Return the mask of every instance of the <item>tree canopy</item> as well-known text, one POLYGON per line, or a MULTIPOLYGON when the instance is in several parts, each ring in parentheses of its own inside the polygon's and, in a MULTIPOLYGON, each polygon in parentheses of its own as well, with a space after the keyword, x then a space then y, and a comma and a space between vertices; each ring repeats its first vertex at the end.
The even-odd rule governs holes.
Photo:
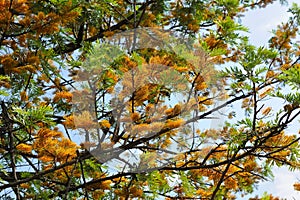
MULTIPOLYGON (((290 18, 277 26, 268 42, 268 46, 255 46, 250 44, 246 35, 247 28, 240 22, 245 13, 252 9, 262 9, 276 1, 272 0, 188 0, 184 1, 150 0, 0 0, 0 94, 1 102, 0 133, 0 199, 213 199, 234 199, 251 193, 254 199, 279 199, 271 194, 265 194, 260 197, 253 193, 261 180, 271 180, 273 166, 288 166, 290 170, 298 170, 300 166, 300 137, 298 132, 290 133, 285 130, 299 121, 300 107, 300 53, 299 38, 300 8, 297 4, 290 5, 290 18), (211 126, 207 125, 208 119, 213 121, 211 126)), ((300 183, 294 183, 294 189, 300 191, 300 183)))

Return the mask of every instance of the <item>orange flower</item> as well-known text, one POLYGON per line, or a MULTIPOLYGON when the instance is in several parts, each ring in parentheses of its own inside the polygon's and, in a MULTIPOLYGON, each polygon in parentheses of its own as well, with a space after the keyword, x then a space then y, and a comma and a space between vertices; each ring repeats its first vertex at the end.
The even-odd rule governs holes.
POLYGON ((171 121, 171 120, 166 123, 166 127, 172 129, 180 127, 182 124, 183 126, 184 120, 182 119, 178 119, 174 121, 171 121))
POLYGON ((226 179, 224 183, 225 183, 225 187, 229 189, 232 189, 237 190, 238 186, 238 185, 237 181, 232 178, 227 178, 229 179, 226 179))
POLYGON ((16 148, 21 151, 28 152, 28 153, 32 151, 32 146, 27 144, 22 143, 22 144, 17 145, 17 147, 16 148))
POLYGON ((287 70, 292 66, 289 64, 283 64, 280 68, 282 71, 287 70))
POLYGON ((177 67, 176 65, 175 69, 179 72, 188 72, 189 70, 189 68, 187 67, 177 67))
POLYGON ((266 108, 262 111, 263 116, 264 115, 268 115, 269 113, 272 109, 271 107, 268 107, 266 108))
POLYGON ((74 117, 75 116, 72 115, 64 117, 65 121, 63 123, 66 127, 71 129, 75 129, 74 117))
POLYGON ((266 75, 267 80, 269 78, 270 78, 274 77, 275 73, 274 71, 270 70, 269 70, 266 75))
POLYGON ((72 101, 72 97, 73 97, 72 93, 65 91, 61 91, 56 93, 54 98, 53 101, 56 102, 57 102, 62 99, 66 99, 67 102, 71 102, 72 101))
POLYGON ((50 162, 54 160, 54 158, 52 157, 46 156, 43 156, 39 157, 39 161, 40 160, 43 162, 50 162))
POLYGON ((86 111, 84 111, 79 115, 75 115, 74 117, 74 121, 77 128, 90 128, 97 127, 97 123, 95 123, 94 119, 90 112, 86 111))
POLYGON ((28 95, 27 97, 26 91, 21 91, 23 92, 20 92, 21 101, 27 101, 28 99, 28 95))
POLYGON ((296 183, 293 185, 295 190, 298 191, 300 191, 300 183, 296 183))
POLYGON ((172 115, 173 113, 173 108, 170 108, 166 110, 163 112, 167 115, 172 115))
POLYGON ((266 97, 272 90, 273 92, 273 88, 272 87, 268 87, 268 88, 264 90, 260 95, 259 93, 259 97, 262 98, 266 97))
POLYGON ((114 34, 114 32, 112 31, 105 31, 103 34, 104 36, 109 37, 113 36, 114 34))
POLYGON ((130 188, 130 193, 135 197, 142 197, 143 193, 143 190, 140 189, 134 186, 130 188))
POLYGON ((93 199, 103 199, 100 197, 104 197, 102 196, 106 193, 101 190, 96 190, 94 191, 93 191, 92 195, 93 199))
POLYGON ((199 111, 203 112, 207 110, 207 108, 201 104, 199 104, 198 107, 199 111))
POLYGON ((26 183, 22 183, 21 185, 20 183, 20 187, 26 189, 30 188, 30 185, 26 183))
POLYGON ((213 104, 213 100, 211 99, 206 98, 208 97, 203 96, 199 96, 198 98, 198 102, 205 105, 209 105, 213 104))
POLYGON ((197 190, 196 193, 197 194, 202 196, 200 197, 208 197, 213 193, 207 190, 201 189, 201 188, 197 190))
POLYGON ((175 116, 180 114, 181 112, 181 105, 180 104, 176 104, 174 107, 173 112, 174 117, 175 116))
POLYGON ((108 130, 111 126, 111 125, 108 120, 103 120, 100 122, 99 123, 102 128, 107 128, 108 130))
POLYGON ((241 108, 245 108, 249 106, 250 102, 249 104, 250 100, 249 98, 244 98, 246 99, 243 99, 241 108))
POLYGON ((88 149, 92 147, 96 147, 97 146, 96 143, 92 142, 83 142, 85 143, 81 143, 80 145, 82 148, 83 149, 88 149))
POLYGON ((100 188, 104 190, 108 190, 111 189, 111 186, 110 186, 112 182, 111 180, 106 180, 102 182, 101 183, 100 188))
POLYGON ((132 134, 137 134, 141 135, 143 131, 144 132, 150 130, 150 125, 148 124, 140 124, 133 126, 133 127, 131 131, 132 134))
POLYGON ((130 116, 133 122, 137 121, 140 117, 139 113, 134 112, 136 113, 131 113, 131 115, 130 116))

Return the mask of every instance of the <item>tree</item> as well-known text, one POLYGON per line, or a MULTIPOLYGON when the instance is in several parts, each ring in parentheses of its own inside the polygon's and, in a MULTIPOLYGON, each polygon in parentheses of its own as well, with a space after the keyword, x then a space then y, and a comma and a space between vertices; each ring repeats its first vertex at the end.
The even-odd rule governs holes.
MULTIPOLYGON (((234 199, 236 195, 252 193, 259 181, 272 178, 272 166, 289 166, 291 170, 299 169, 299 136, 285 133, 286 128, 298 118, 300 101, 299 86, 300 75, 299 70, 300 50, 296 40, 299 33, 300 8, 294 3, 290 10, 292 15, 287 22, 279 25, 270 39, 268 47, 254 47, 241 32, 248 30, 238 20, 250 9, 261 9, 274 2, 273 0, 242 1, 236 0, 197 1, 129 0, 66 0, 56 1, 9 0, 0 2, 0 38, 1 52, 0 58, 1 108, 0 144, 1 156, 1 199, 113 199, 120 198, 155 199, 161 197, 168 199, 234 199), (201 129, 198 124, 213 116, 221 110, 227 121, 222 127, 201 129), (277 109, 268 100, 276 101, 280 99, 285 103, 282 107, 277 109), (226 113, 221 109, 231 105, 235 108, 226 113), (133 158, 127 160, 124 154, 129 152, 133 158), (79 145, 77 134, 85 140, 79 145), (121 167, 111 162, 122 161, 121 167), (152 41, 149 49, 146 41, 152 41), (242 112, 234 112, 238 106, 242 112), (161 43, 153 44, 158 39, 161 43), (175 35, 170 37, 169 31, 175 35), (116 42, 122 43, 124 48, 116 42)), ((272 195, 265 194, 264 199, 276 199, 272 195)), ((299 191, 299 183, 294 184, 295 189, 299 191)))

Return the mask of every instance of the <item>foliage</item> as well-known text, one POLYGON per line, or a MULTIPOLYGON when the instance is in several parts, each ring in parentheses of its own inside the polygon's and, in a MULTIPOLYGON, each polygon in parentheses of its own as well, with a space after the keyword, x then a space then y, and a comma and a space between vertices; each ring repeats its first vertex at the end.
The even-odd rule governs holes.
MULTIPOLYGON (((275 1, 271 0, 244 1, 234 0, 192 0, 182 1, 148 0, 143 1, 127 0, 46 0, 42 1, 24 0, 0 1, 0 86, 1 106, 0 129, 0 191, 0 199, 158 199, 234 199, 240 195, 251 194, 260 181, 272 178, 272 166, 289 166, 290 170, 298 170, 300 166, 300 153, 299 134, 285 133, 286 128, 298 119, 300 100, 299 88, 300 72, 300 49, 297 40, 299 36, 300 10, 298 5, 293 4, 290 9, 291 16, 288 21, 279 25, 274 31, 267 47, 254 47, 242 33, 248 30, 239 21, 249 9, 262 9, 275 1), (116 42, 123 41, 117 35, 139 28, 152 31, 162 29, 174 32, 174 37, 193 45, 186 47, 173 41, 164 34, 155 32, 165 41, 164 48, 148 48, 145 41, 145 48, 134 47, 126 51, 104 41, 112 39, 116 42), (200 127, 200 123, 214 116, 219 111, 227 118, 222 127, 200 127), (114 159, 126 163, 124 168, 111 169, 107 163, 114 159), (132 163, 122 157, 126 152, 137 159, 132 163), (80 145, 76 137, 76 130, 86 139, 80 145), (285 102, 279 109, 272 105, 272 100, 285 102), (79 90, 78 82, 85 82, 79 90), (222 109, 234 107, 227 112, 222 109), (160 76, 152 76, 159 71, 160 76), (105 54, 109 49, 110 55, 105 54)), ((277 199, 270 194, 265 194, 261 198, 255 197, 251 199, 277 199)), ((300 190, 299 183, 294 183, 295 190, 300 190)))

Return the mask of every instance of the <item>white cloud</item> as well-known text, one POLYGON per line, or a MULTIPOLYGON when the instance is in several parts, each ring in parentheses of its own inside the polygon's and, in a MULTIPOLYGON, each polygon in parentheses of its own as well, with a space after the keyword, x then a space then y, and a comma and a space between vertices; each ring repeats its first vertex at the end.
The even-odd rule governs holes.
MULTIPOLYGON (((275 2, 275 3, 266 7, 266 8, 254 10, 249 11, 242 20, 244 24, 246 24, 250 30, 250 34, 249 35, 251 42, 257 45, 263 45, 267 44, 267 42, 271 35, 271 31, 277 27, 281 22, 283 22, 287 21, 289 17, 289 13, 287 12, 288 8, 287 6, 282 6, 278 3, 280 2, 275 2)), ((289 1, 289 5, 293 4, 289 1)))
POLYGON ((259 191, 262 192, 266 191, 269 193, 282 198, 286 198, 288 200, 300 199, 300 192, 294 190, 293 185, 295 182, 299 181, 300 177, 300 172, 298 171, 291 172, 285 167, 282 168, 276 168, 274 171, 274 175, 275 177, 273 182, 265 182, 261 184, 260 183, 259 191))

